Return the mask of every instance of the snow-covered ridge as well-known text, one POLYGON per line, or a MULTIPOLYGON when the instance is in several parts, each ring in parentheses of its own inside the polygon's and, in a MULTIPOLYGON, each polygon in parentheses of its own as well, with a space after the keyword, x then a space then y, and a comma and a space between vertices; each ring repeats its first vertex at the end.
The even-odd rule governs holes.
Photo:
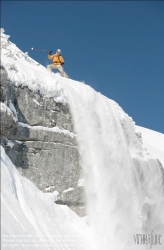
POLYGON ((59 83, 61 76, 59 73, 54 74, 47 71, 47 69, 38 63, 30 57, 29 58, 28 52, 22 52, 16 45, 9 41, 10 36, 5 34, 4 33, 4 29, 0 28, 1 44, 1 64, 5 69, 7 71, 8 77, 11 82, 17 86, 21 85, 24 86, 28 86, 28 88, 35 92, 40 91, 40 93, 49 97, 54 97, 56 102, 66 103, 65 95, 66 95, 64 90, 59 83))

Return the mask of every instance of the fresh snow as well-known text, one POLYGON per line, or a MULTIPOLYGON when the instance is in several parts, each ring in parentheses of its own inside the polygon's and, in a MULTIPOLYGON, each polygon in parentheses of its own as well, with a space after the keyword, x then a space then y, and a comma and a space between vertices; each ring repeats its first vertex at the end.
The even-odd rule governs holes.
POLYGON ((17 46, 9 41, 10 36, 4 35, 4 29, 1 29, 1 64, 6 70, 8 74, 9 80, 17 86, 19 85, 24 86, 28 86, 31 90, 35 92, 40 91, 41 94, 44 94, 49 97, 54 97, 56 102, 60 102, 64 104, 66 103, 64 90, 60 84, 60 79, 63 77, 58 73, 51 73, 43 66, 38 64, 36 61, 29 57, 27 53, 23 53, 17 46))
POLYGON ((63 191, 63 193, 66 193, 71 191, 75 189, 73 188, 68 188, 68 189, 63 191))
POLYGON ((25 141, 14 140, 19 144, 23 144, 24 142, 25 141))
POLYGON ((12 148, 14 145, 14 143, 10 140, 9 140, 6 138, 7 145, 5 146, 8 146, 12 148))
POLYGON ((59 200, 60 194, 58 191, 54 191, 52 194, 51 192, 45 193, 52 201, 57 202, 55 201, 59 200))
POLYGON ((143 127, 137 126, 138 132, 139 130, 142 134, 142 138, 144 146, 147 148, 148 152, 150 152, 154 157, 158 158, 162 164, 164 168, 164 134, 148 129, 143 127))
POLYGON ((20 126, 32 129, 39 130, 53 131, 55 132, 67 134, 71 137, 73 138, 75 135, 75 134, 68 131, 69 130, 60 129, 60 128, 56 126, 51 128, 42 126, 31 126, 26 123, 19 122, 19 124, 20 126))
POLYGON ((89 237, 90 233, 89 229, 85 223, 72 211, 67 206, 61 205, 56 205, 52 199, 47 196, 47 194, 43 193, 35 187, 33 183, 21 176, 6 154, 3 148, 1 146, 1 173, 2 177, 1 184, 1 221, 2 225, 1 230, 1 249, 5 250, 18 249, 32 250, 36 249, 43 250, 75 250, 90 249, 89 237))
POLYGON ((78 185, 79 186, 84 186, 84 179, 82 177, 80 180, 79 178, 78 185))
POLYGON ((38 101, 37 101, 33 98, 34 103, 36 103, 39 107, 40 105, 38 101))
POLYGON ((3 102, 0 103, 1 107, 1 112, 3 112, 13 117, 13 114, 11 110, 6 104, 7 103, 1 103, 3 102))
MULTIPOLYGON (((87 215, 85 219, 89 228, 72 212, 67 207, 54 204, 52 199, 55 195, 50 197, 36 189, 32 183, 20 176, 3 151, 2 166, 2 231, 4 235, 21 235, 25 236, 31 234, 32 236, 43 235, 49 238, 52 234, 59 238, 53 248, 45 248, 41 245, 39 249, 70 249, 83 250, 87 248, 79 245, 73 248, 66 239, 68 233, 75 237, 80 237, 81 242, 86 242, 87 247, 94 250, 126 250, 151 249, 151 243, 139 245, 135 244, 134 235, 151 234, 163 235, 164 231, 164 179, 162 166, 156 158, 163 162, 163 134, 153 133, 136 126, 132 118, 127 115, 117 103, 98 93, 86 84, 61 77, 59 73, 51 73, 17 48, 1 30, 2 47, 1 62, 7 73, 10 81, 16 85, 28 86, 33 91, 39 91, 46 96, 52 96, 56 101, 69 104, 72 113, 80 156, 80 163, 84 173, 83 177, 87 200, 87 215), (94 246, 90 246, 86 236, 87 232, 94 246), (143 145, 137 135, 139 130, 142 134, 143 145)), ((163 249, 164 237, 162 237, 162 244, 153 245, 155 250, 163 249)), ((1 104, 2 108, 7 111, 9 109, 1 104)), ((20 124, 24 126, 30 126, 27 124, 20 124)), ((26 249, 21 247, 15 249, 26 249)))
MULTIPOLYGON (((138 245, 134 244, 134 235, 139 234, 150 234, 152 231, 157 234, 162 234, 164 231, 164 181, 163 168, 156 158, 147 151, 137 135, 138 131, 132 118, 127 115, 117 103, 96 92, 89 86, 78 82, 70 81, 69 85, 61 78, 61 83, 67 94, 67 100, 71 108, 76 131, 80 156, 80 163, 84 172, 85 187, 87 198, 88 223, 93 231, 96 243, 95 250, 105 250, 138 249, 138 245)), ((145 246, 139 245, 140 249, 149 249, 150 245, 145 246)), ((162 249, 163 246, 159 245, 155 249, 162 249)))

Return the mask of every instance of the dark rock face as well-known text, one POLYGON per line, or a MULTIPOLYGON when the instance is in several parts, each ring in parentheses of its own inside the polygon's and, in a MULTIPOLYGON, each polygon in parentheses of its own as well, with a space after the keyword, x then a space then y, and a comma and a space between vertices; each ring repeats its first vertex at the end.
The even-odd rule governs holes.
POLYGON ((85 215, 84 202, 84 192, 83 187, 78 187, 78 182, 81 177, 81 169, 79 165, 79 155, 76 141, 76 137, 73 131, 73 123, 70 111, 68 105, 64 105, 60 103, 56 103, 53 98, 49 98, 42 95, 38 92, 36 93, 25 87, 15 87, 8 79, 5 69, 1 66, 1 88, 0 97, 3 107, 1 110, 1 144, 5 149, 9 157, 21 174, 33 182, 38 188, 44 192, 51 186, 50 192, 57 190, 60 194, 60 198, 57 203, 67 205, 78 214, 81 216, 85 215))

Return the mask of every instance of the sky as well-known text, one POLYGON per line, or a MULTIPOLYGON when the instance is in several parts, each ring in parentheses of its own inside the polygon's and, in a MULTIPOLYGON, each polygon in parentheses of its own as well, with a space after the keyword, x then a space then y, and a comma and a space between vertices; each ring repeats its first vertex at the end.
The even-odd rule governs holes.
POLYGON ((52 50, 54 54, 58 48, 62 50, 62 55, 65 61, 64 69, 71 79, 84 82, 102 94, 118 103, 129 116, 131 116, 136 124, 159 132, 164 133, 164 1, 1 1, 1 28, 4 28, 6 34, 10 36, 10 41, 16 44, 18 48, 24 52, 28 52, 29 56, 44 66, 52 63, 47 56, 47 52, 34 50, 31 50, 32 47, 47 50, 52 50))

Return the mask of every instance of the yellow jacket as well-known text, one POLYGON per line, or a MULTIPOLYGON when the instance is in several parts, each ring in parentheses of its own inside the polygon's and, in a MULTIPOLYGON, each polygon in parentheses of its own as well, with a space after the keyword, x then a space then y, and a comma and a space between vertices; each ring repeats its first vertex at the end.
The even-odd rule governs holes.
POLYGON ((52 55, 48 55, 48 58, 53 61, 53 62, 55 65, 59 65, 64 64, 64 60, 62 56, 58 54, 54 54, 52 55))

